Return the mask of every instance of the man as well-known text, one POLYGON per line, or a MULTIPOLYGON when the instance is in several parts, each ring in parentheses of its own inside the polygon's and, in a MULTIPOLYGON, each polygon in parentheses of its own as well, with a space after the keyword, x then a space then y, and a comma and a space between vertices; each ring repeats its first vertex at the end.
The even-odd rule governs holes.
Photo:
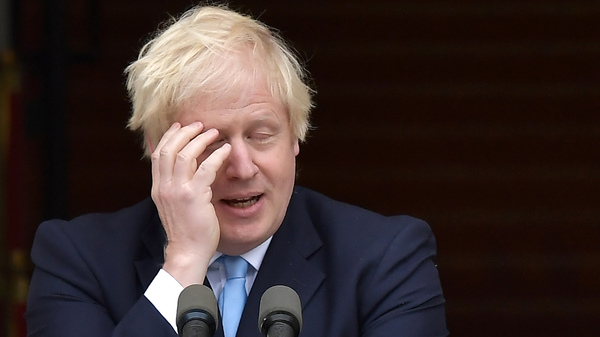
POLYGON ((427 224, 411 217, 386 217, 332 200, 313 191, 294 186, 296 155, 309 127, 308 116, 311 106, 311 91, 305 83, 304 71, 283 41, 262 24, 223 7, 196 7, 189 11, 150 41, 127 70, 133 109, 130 128, 143 131, 145 149, 152 162, 152 198, 113 214, 89 214, 68 222, 54 220, 40 225, 31 255, 36 266, 31 283, 26 316, 29 336, 176 336, 176 303, 180 291, 191 284, 209 284, 219 301, 228 294, 228 276, 233 260, 242 261, 246 301, 241 317, 231 318, 226 306, 220 308, 223 319, 216 332, 216 336, 261 336, 256 324, 260 297, 272 285, 284 284, 296 290, 300 296, 304 320, 301 336, 446 336, 443 295, 434 261, 436 243, 427 224))

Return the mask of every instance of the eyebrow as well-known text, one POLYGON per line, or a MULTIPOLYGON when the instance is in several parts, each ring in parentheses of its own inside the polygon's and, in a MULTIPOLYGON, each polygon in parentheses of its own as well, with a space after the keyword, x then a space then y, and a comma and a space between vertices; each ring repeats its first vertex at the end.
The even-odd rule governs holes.
POLYGON ((270 113, 262 114, 261 114, 255 118, 252 118, 251 122, 248 124, 253 127, 254 127, 265 124, 273 125, 278 127, 283 124, 281 120, 275 112, 270 113))

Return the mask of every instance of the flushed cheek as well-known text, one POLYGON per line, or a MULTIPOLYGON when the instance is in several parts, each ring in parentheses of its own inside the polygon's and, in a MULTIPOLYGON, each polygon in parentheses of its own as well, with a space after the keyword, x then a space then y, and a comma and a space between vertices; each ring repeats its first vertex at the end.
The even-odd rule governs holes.
POLYGON ((214 181, 211 185, 213 192, 213 197, 222 196, 231 191, 235 183, 228 179, 226 173, 226 163, 217 170, 214 181))

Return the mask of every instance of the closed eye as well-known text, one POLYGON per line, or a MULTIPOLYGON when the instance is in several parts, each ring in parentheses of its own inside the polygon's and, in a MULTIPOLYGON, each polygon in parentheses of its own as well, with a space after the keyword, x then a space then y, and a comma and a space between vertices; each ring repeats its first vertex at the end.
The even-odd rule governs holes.
POLYGON ((251 135, 251 138, 260 141, 265 141, 273 137, 273 134, 271 133, 265 133, 259 132, 261 133, 255 133, 251 135))

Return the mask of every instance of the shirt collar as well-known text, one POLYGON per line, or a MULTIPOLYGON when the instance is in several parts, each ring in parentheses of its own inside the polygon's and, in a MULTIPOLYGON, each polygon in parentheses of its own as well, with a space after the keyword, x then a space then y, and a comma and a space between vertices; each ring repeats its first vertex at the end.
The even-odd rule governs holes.
MULTIPOLYGON (((258 271, 261 265, 272 238, 272 236, 265 241, 261 244, 253 249, 245 253, 240 255, 242 257, 256 270, 258 271)), ((216 251, 210 261, 209 266, 220 257, 223 253, 216 251)))

